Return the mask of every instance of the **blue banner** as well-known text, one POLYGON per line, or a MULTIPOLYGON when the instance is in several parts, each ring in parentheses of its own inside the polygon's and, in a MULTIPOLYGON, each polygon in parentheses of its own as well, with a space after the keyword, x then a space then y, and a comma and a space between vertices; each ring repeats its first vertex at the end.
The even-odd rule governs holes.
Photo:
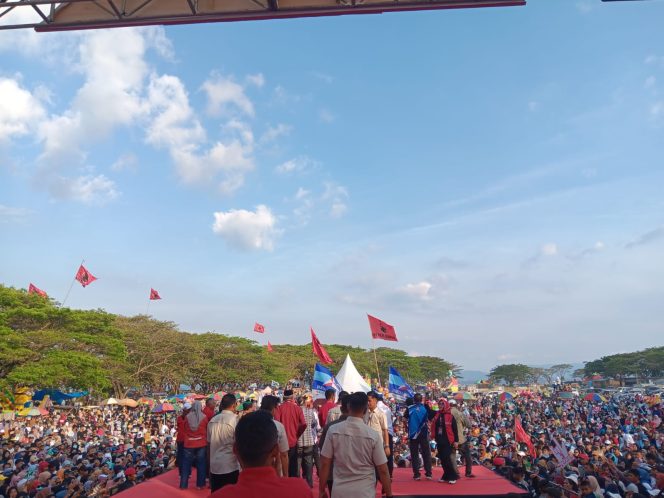
POLYGON ((334 389, 338 394, 342 389, 340 385, 329 369, 317 363, 315 367, 312 385, 312 390, 322 391, 323 392, 329 389, 334 389))
POLYGON ((389 392, 393 394, 402 398, 405 398, 414 396, 414 391, 408 384, 400 374, 394 367, 389 367, 389 379, 388 384, 389 392))

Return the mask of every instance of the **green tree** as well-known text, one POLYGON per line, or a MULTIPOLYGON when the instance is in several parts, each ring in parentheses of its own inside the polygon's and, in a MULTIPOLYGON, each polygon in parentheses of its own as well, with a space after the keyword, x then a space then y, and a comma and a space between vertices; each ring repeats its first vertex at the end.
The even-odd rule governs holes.
POLYGON ((511 386, 518 382, 526 382, 532 373, 531 367, 523 364, 506 364, 504 365, 500 365, 495 367, 490 371, 489 376, 494 382, 504 382, 511 386))

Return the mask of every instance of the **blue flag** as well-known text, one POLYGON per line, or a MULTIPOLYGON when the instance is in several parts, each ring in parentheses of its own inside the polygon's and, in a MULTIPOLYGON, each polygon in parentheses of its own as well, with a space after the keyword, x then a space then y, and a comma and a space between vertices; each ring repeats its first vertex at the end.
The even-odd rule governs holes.
POLYGON ((394 367, 389 367, 389 382, 388 386, 389 388, 389 392, 399 397, 404 398, 410 397, 414 396, 414 391, 394 367))
POLYGON ((338 393, 343 389, 329 369, 316 362, 312 385, 312 390, 322 391, 323 392, 329 389, 334 389, 338 393))

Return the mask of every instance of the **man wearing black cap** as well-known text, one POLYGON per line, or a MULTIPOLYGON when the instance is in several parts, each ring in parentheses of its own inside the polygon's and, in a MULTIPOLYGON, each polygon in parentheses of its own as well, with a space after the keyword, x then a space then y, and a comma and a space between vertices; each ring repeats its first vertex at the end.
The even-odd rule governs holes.
POLYGON ((284 425, 288 441, 289 450, 288 454, 289 460, 288 477, 299 477, 298 461, 297 456, 297 441, 306 429, 306 422, 302 411, 293 398, 293 390, 287 388, 284 392, 284 403, 279 407, 275 418, 284 425))

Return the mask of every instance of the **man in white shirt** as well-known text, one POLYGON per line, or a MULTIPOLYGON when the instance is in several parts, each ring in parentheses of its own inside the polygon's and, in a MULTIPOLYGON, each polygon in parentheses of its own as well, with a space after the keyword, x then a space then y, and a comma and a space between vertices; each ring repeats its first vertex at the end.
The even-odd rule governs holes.
POLYGON ((382 411, 386 418, 387 423, 388 441, 389 449, 388 460, 387 464, 390 477, 392 477, 393 473, 393 469, 394 457, 393 453, 394 445, 394 434, 393 420, 394 418, 391 409, 380 399, 377 406, 382 411))
POLYGON ((237 417, 235 411, 237 400, 233 394, 225 394, 221 401, 221 411, 210 420, 207 427, 208 455, 208 467, 210 471, 210 487, 212 492, 229 484, 236 484, 239 476, 239 464, 233 452, 233 447, 235 440, 235 429, 237 422, 237 417))
POLYGON ((363 393, 355 393, 350 396, 348 403, 349 415, 346 421, 334 425, 329 428, 321 453, 321 473, 319 483, 319 498, 329 498, 326 486, 331 464, 334 460, 332 498, 375 498, 376 468, 386 497, 392 497, 391 483, 386 465, 387 459, 380 435, 364 423, 364 417, 367 411, 368 403, 367 395, 363 393))
POLYGON ((275 469, 279 477, 287 477, 288 475, 289 462, 288 458, 289 446, 285 428, 282 423, 274 419, 279 403, 279 398, 272 395, 265 395, 262 399, 260 409, 266 411, 272 415, 274 424, 277 428, 278 437, 279 457, 275 463, 275 469))

